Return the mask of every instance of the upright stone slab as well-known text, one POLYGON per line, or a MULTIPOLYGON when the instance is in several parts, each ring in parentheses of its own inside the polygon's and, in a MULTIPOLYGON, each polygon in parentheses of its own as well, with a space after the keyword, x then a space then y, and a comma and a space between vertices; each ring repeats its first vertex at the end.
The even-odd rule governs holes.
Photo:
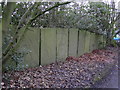
POLYGON ((49 64, 55 62, 56 58, 56 29, 50 28, 44 28, 46 29, 42 29, 41 32, 41 64, 44 65, 49 64))
POLYGON ((95 47, 94 45, 94 49, 98 49, 99 47, 99 35, 97 34, 95 34, 94 43, 95 47))
POLYGON ((34 28, 28 28, 30 29, 25 35, 25 37, 22 42, 19 49, 25 51, 26 50, 30 50, 31 52, 25 56, 24 65, 26 65, 27 63, 28 67, 32 67, 39 66, 39 44, 40 40, 39 42, 40 38, 39 40, 40 33, 40 29, 34 28))
POLYGON ((90 45, 90 32, 86 31, 85 40, 85 45, 84 52, 86 53, 90 51, 90 48, 89 50, 90 47, 89 48, 90 45))
POLYGON ((83 30, 79 30, 78 43, 78 55, 76 56, 79 56, 83 54, 84 54, 85 42, 86 31, 83 30))
POLYGON ((96 49, 98 49, 99 48, 100 36, 99 34, 96 34, 96 49))
POLYGON ((68 29, 57 29, 57 61, 64 61, 68 55, 68 29))
POLYGON ((69 53, 68 55, 71 56, 77 56, 77 46, 78 42, 77 44, 78 40, 78 29, 69 29, 69 51, 68 49, 69 53))
POLYGON ((92 46, 93 50, 95 50, 97 46, 97 41, 96 43, 97 37, 95 33, 94 32, 93 39, 93 48, 92 46))
POLYGON ((95 34, 93 33, 91 33, 90 38, 90 44, 89 49, 90 47, 90 53, 93 49, 94 51, 95 44, 94 46, 94 42, 95 34))

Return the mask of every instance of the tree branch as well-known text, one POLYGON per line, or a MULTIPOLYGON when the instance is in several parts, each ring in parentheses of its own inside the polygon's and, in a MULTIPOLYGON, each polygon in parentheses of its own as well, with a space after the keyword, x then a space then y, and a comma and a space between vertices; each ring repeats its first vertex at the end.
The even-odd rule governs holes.
POLYGON ((120 31, 118 31, 115 35, 115 36, 120 33, 120 31))
MULTIPOLYGON (((61 5, 64 5, 69 3, 71 2, 66 2, 62 3, 58 3, 52 7, 49 8, 37 15, 28 21, 22 34, 20 37, 16 37, 14 40, 17 38, 20 38, 16 44, 13 46, 15 47, 11 46, 12 47, 14 48, 10 48, 9 50, 4 56, 2 60, 3 64, 8 60, 9 60, 9 59, 12 55, 14 52, 12 51, 14 51, 18 48, 20 43, 24 37, 25 34, 28 30, 27 29, 30 23, 40 16, 44 14, 46 12, 52 10, 52 9, 57 7, 61 5)), ((13 42, 14 42, 14 41, 13 40, 13 42)), ((11 45, 12 45, 12 44, 11 43, 11 45)))
MULTIPOLYGON (((33 4, 24 14, 19 21, 19 22, 14 35, 13 37, 13 41, 15 41, 16 37, 17 37, 18 31, 19 30, 21 25, 23 22, 25 18, 33 7, 35 6, 33 4)), ((13 43, 14 42, 10 42, 6 48, 3 52, 4 55, 8 52, 11 47, 13 43)))
POLYGON ((38 17, 42 15, 48 11, 52 10, 52 9, 62 5, 69 4, 71 2, 65 2, 63 3, 58 3, 52 7, 51 7, 40 13, 34 17, 30 20, 32 22, 33 21, 38 17))

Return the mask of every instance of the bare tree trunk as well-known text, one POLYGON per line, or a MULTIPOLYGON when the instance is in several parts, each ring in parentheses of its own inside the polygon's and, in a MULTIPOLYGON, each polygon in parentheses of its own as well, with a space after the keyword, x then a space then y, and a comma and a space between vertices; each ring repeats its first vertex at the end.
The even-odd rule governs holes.
POLYGON ((2 21, 2 27, 3 37, 3 39, 5 35, 6 36, 7 31, 8 31, 11 19, 11 16, 16 5, 16 3, 14 2, 8 2, 7 5, 2 9, 4 9, 2 21))

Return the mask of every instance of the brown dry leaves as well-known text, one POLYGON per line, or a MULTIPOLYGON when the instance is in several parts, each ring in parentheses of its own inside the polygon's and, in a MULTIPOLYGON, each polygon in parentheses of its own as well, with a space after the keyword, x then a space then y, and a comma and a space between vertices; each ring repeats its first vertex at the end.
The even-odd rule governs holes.
POLYGON ((63 62, 54 63, 44 66, 42 66, 34 68, 30 68, 23 71, 18 71, 10 73, 6 73, 3 75, 8 74, 5 76, 10 75, 10 79, 9 83, 8 83, 3 80, 2 84, 3 88, 15 87, 17 88, 21 87, 26 88, 83 88, 87 87, 86 88, 91 86, 91 84, 94 84, 93 80, 95 75, 103 70, 104 70, 105 66, 109 66, 111 64, 115 62, 115 58, 117 54, 116 53, 109 50, 94 50, 90 53, 87 53, 77 58, 72 56, 65 59, 67 60, 63 62))

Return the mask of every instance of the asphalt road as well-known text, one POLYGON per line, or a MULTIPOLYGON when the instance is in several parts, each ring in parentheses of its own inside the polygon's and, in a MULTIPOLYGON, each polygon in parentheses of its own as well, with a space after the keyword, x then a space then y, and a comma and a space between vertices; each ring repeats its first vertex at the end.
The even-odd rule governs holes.
POLYGON ((95 83, 94 88, 118 88, 118 71, 117 64, 111 71, 111 73, 103 79, 96 84, 95 83))
POLYGON ((119 76, 120 68, 120 47, 118 50, 118 63, 114 66, 116 67, 112 68, 111 73, 108 75, 103 79, 93 86, 93 88, 115 88, 120 90, 120 83, 118 83, 120 80, 120 74, 119 76))

